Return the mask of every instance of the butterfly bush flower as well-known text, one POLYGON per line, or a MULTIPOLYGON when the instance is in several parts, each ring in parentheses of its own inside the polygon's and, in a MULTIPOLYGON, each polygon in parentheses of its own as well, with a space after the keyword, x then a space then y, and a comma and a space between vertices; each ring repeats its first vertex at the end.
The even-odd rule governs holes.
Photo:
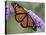
POLYGON ((45 24, 42 19, 33 12, 30 10, 28 10, 30 16, 31 16, 35 23, 38 28, 44 30, 44 25, 45 27, 44 23, 45 24))
POLYGON ((12 6, 10 4, 6 4, 5 8, 6 12, 5 10, 6 14, 6 19, 7 21, 10 17, 10 16, 14 14, 14 10, 12 6))

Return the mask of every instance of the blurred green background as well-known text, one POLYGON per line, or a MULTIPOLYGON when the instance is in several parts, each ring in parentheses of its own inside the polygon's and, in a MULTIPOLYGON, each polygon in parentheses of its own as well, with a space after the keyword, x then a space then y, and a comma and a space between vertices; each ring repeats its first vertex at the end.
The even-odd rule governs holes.
MULTIPOLYGON (((11 16, 7 22, 6 25, 7 23, 6 28, 7 26, 7 31, 8 35, 10 33, 14 34, 12 33, 29 33, 34 31, 30 28, 22 28, 20 24, 17 22, 16 23, 15 16, 11 16)), ((26 2, 19 2, 21 1, 17 2, 17 1, 15 2, 27 9, 30 10, 34 11, 44 22, 44 9, 45 11, 44 7, 44 3, 38 3, 26 2)), ((10 1, 8 1, 8 4, 12 2, 10 1)))

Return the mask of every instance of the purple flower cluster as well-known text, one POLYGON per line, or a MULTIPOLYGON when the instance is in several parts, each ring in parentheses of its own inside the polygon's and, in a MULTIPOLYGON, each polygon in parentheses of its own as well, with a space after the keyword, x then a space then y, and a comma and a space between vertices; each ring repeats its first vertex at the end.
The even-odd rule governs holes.
POLYGON ((31 16, 35 23, 38 28, 43 29, 44 29, 45 24, 44 26, 45 23, 42 21, 42 19, 38 17, 35 13, 30 10, 28 10, 30 16, 31 16))
POLYGON ((10 16, 14 14, 14 10, 12 6, 10 4, 6 4, 5 8, 6 16, 6 20, 8 20, 10 16))

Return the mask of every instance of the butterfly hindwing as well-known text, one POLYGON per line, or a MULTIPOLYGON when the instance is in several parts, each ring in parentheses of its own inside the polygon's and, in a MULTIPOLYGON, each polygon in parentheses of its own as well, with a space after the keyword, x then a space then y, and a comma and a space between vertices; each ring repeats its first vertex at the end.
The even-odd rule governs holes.
POLYGON ((27 16, 25 16, 25 17, 21 23, 21 26, 25 28, 27 27, 27 16))
POLYGON ((32 16, 28 16, 28 26, 31 27, 35 32, 37 29, 37 28, 35 24, 35 23, 31 17, 32 16))
POLYGON ((31 17, 28 15, 28 26, 33 26, 33 23, 31 22, 33 22, 31 17))

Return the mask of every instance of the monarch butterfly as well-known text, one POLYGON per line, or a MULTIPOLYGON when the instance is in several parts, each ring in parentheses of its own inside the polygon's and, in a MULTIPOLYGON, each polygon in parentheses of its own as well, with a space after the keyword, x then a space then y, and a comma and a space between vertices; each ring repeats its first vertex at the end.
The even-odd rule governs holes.
POLYGON ((32 28, 35 32, 37 29, 37 28, 34 21, 33 21, 32 17, 28 14, 30 12, 26 12, 26 11, 23 7, 18 4, 14 2, 12 2, 11 5, 13 6, 15 13, 15 18, 18 23, 20 23, 20 25, 24 28, 32 28))

